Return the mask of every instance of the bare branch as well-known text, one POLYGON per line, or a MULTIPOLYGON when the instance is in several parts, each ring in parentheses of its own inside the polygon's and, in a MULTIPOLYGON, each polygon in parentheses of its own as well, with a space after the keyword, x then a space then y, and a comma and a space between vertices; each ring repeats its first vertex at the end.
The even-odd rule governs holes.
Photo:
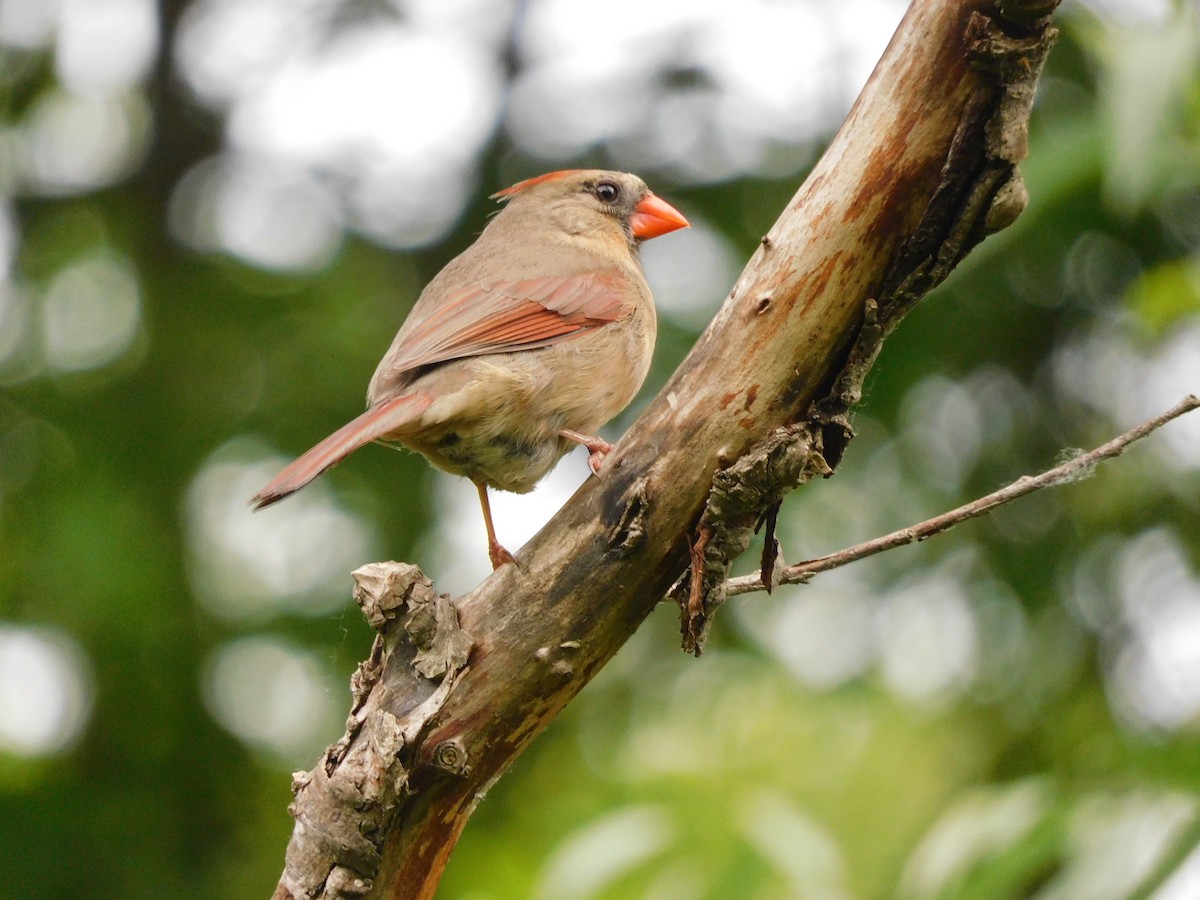
MULTIPOLYGON (((834 553, 786 567, 776 576, 775 583, 806 583, 816 575, 891 549, 921 541, 944 532, 965 521, 985 515, 997 507, 1042 489, 1079 480, 1092 474, 1091 470, 1101 461, 1117 457, 1131 444, 1147 436, 1172 420, 1200 407, 1200 397, 1190 395, 1166 412, 1143 423, 1089 452, 1080 454, 1060 465, 1034 476, 1023 476, 1004 488, 925 521, 834 553)), ((768 589, 760 573, 729 579, 726 584, 726 594, 730 596, 768 589)))

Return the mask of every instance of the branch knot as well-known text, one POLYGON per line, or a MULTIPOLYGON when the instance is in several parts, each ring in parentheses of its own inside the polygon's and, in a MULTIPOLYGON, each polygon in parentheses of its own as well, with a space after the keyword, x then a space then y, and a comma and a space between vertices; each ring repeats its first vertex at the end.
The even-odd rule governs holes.
POLYGON ((770 521, 763 558, 776 559, 777 553, 773 524, 775 511, 787 492, 815 477, 825 477, 833 472, 822 453, 821 429, 814 424, 779 427, 726 468, 715 473, 691 553, 690 578, 676 586, 672 596, 681 604, 681 627, 684 651, 700 655, 714 613, 726 599, 725 585, 731 562, 747 548, 753 535, 765 521, 770 521))

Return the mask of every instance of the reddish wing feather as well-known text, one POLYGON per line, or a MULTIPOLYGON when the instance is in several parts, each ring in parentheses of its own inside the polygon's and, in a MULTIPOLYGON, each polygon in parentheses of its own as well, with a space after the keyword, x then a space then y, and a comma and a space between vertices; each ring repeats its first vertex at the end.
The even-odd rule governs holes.
POLYGON ((420 415, 432 404, 433 398, 427 395, 411 394, 392 398, 376 405, 322 441, 290 464, 251 500, 251 505, 256 510, 275 503, 303 487, 358 448, 389 433, 420 415))
POLYGON ((615 270, 552 278, 544 277, 473 285, 452 296, 409 333, 391 361, 390 371, 395 374, 455 358, 539 348, 575 336, 625 317, 632 307, 624 297, 625 278, 615 270))

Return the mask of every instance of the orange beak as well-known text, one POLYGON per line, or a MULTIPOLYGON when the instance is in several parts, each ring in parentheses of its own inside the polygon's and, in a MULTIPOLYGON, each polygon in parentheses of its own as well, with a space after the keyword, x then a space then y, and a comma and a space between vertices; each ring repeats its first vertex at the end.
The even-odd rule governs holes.
POLYGON ((629 220, 633 237, 639 240, 645 240, 669 233, 678 229, 690 227, 688 221, 673 207, 652 193, 647 193, 635 207, 634 213, 629 220))

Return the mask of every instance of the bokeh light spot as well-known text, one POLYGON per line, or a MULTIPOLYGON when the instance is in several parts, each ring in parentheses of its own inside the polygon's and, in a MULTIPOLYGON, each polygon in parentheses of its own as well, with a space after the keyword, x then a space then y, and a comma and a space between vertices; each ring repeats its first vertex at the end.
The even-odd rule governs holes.
POLYGON ((216 650, 206 664, 202 685, 205 701, 214 718, 231 733, 246 743, 290 760, 303 760, 333 738, 338 724, 339 704, 331 694, 332 676, 313 655, 275 636, 249 636, 227 642, 216 650))
POLYGON ((1175 535, 1167 529, 1155 529, 1134 539, 1123 548, 1117 568, 1118 593, 1125 620, 1132 633, 1118 636, 1119 647, 1110 675, 1116 713, 1136 728, 1174 729, 1200 723, 1200 582, 1191 571, 1185 552, 1175 535))
MULTIPOLYGON (((398 247, 419 247, 445 234, 462 214, 478 155, 495 128, 502 101, 495 34, 485 27, 477 35, 380 17, 364 21, 351 17, 331 28, 325 4, 310 2, 296 14, 289 5, 258 0, 244 5, 221 2, 202 3, 184 22, 180 38, 180 67, 200 96, 228 109, 229 143, 234 152, 283 164, 287 170, 304 169, 336 184, 347 221, 379 241, 398 247), (269 35, 260 43, 251 36, 269 35)), ((501 4, 484 18, 499 23, 510 14, 501 4)))
POLYGON ((756 789, 742 799, 738 816, 740 828, 750 844, 772 863, 774 869, 789 877, 794 897, 818 895, 833 900, 850 897, 845 886, 845 863, 836 838, 823 823, 779 794, 756 789))
POLYGON ((879 613, 878 630, 881 669, 889 686, 900 695, 914 701, 940 703, 948 701, 968 687, 976 665, 977 640, 975 622, 962 582, 954 570, 959 567, 951 564, 900 584, 883 598, 879 613))
POLYGON ((341 245, 343 218, 337 196, 301 167, 283 165, 244 154, 207 160, 192 168, 178 184, 170 202, 169 221, 176 236, 189 246, 208 252, 223 250, 261 268, 297 271, 316 271, 331 261, 341 245))
MULTIPOLYGON (((1098 322, 1086 332, 1061 344, 1054 354, 1052 365, 1058 388, 1069 398, 1109 414, 1119 427, 1128 428, 1168 409, 1200 386, 1200 313, 1182 318, 1157 340, 1149 344, 1139 343, 1123 324, 1108 320, 1098 322)), ((1151 450, 1172 468, 1188 471, 1200 468, 1200 416, 1186 416, 1164 428, 1151 450), (1166 454, 1157 448, 1163 445, 1170 449, 1166 454)))
POLYGON ((149 140, 150 112, 145 100, 138 94, 127 94, 120 97, 100 96, 83 96, 52 90, 38 99, 23 124, 23 145, 25 176, 34 188, 45 194, 65 194, 85 192, 113 183, 127 174, 141 157, 149 140))
POLYGON ((269 454, 259 444, 237 439, 216 450, 197 474, 188 493, 186 518, 191 579, 198 598, 210 612, 227 619, 263 619, 286 611, 321 616, 348 604, 351 584, 347 573, 373 558, 374 533, 361 519, 337 505, 326 482, 318 481, 282 504, 252 514, 247 500, 290 460, 269 454))
POLYGON ((674 829, 665 812, 657 806, 643 805, 615 810, 572 832, 554 852, 547 862, 539 880, 539 887, 535 896, 547 900, 580 900, 591 897, 636 866, 657 855, 670 843, 674 829))
POLYGON ((0 282, 0 381, 19 380, 26 375, 32 367, 29 336, 33 328, 32 305, 28 293, 11 282, 0 282), (22 361, 28 365, 19 365, 22 361))
POLYGON ((64 632, 43 628, 37 629, 0 624, 0 748, 24 756, 44 755, 61 750, 78 737, 87 723, 92 705, 92 689, 90 668, 82 651, 64 632))
POLYGON ((158 39, 157 7, 153 0, 64 0, 55 45, 56 70, 62 83, 77 94, 101 94, 133 87, 146 75, 156 56, 158 39))
POLYGON ((43 351, 46 363, 59 371, 72 372, 99 368, 116 360, 129 350, 140 331, 141 321, 140 293, 137 277, 128 261, 112 252, 104 251, 73 262, 56 275, 47 288, 42 302, 43 351))
POLYGON ((984 426, 983 417, 974 396, 958 383, 942 376, 933 375, 925 378, 906 393, 901 408, 902 442, 907 458, 925 483, 947 493, 956 492, 970 474, 983 448, 982 439, 984 426))
POLYGON ((12 46, 29 49, 42 47, 53 40, 64 0, 4 0, 0 5, 0 42, 12 46))
POLYGON ((1004 852, 1035 826, 1044 814, 1051 798, 1047 785, 1035 780, 1026 780, 1003 786, 983 788, 967 792, 952 805, 923 837, 906 865, 902 875, 900 897, 933 897, 948 894, 981 860, 1004 852))
POLYGON ((798 588, 780 588, 780 600, 768 613, 758 614, 751 610, 744 610, 739 617, 772 654, 777 658, 802 682, 819 689, 829 689, 860 675, 874 660, 875 643, 872 625, 873 615, 866 587, 851 576, 823 576, 822 583, 798 588))
POLYGON ((1194 820, 1197 809, 1195 797, 1177 793, 1142 791, 1132 791, 1122 794, 1097 793, 1076 804, 1069 826, 1070 855, 1062 873, 1056 881, 1056 896, 1067 898, 1135 896, 1135 891, 1151 873, 1155 864, 1170 847, 1173 839, 1194 820))
MULTIPOLYGON (((530 5, 519 44, 525 63, 514 85, 507 126, 515 144, 534 156, 571 157, 603 143, 619 168, 666 168, 691 181, 714 181, 773 166, 779 147, 802 145, 837 126, 853 93, 864 83, 905 6, 888 0, 859 0, 835 5, 783 4, 760 0, 738 4, 669 0, 649 5, 632 0, 609 2, 605 14, 624 25, 603 41, 594 40, 593 10, 570 0, 550 0, 530 5)), ((795 170, 805 159, 804 154, 784 154, 795 170)))

